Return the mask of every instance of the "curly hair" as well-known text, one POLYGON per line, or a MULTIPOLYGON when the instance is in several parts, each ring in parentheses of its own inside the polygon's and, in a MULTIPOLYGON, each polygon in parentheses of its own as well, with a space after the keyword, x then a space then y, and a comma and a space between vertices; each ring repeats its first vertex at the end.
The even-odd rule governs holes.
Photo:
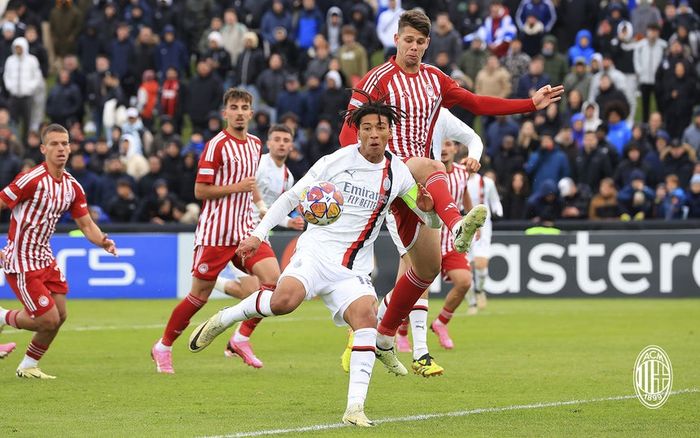
POLYGON ((374 99, 365 91, 358 89, 353 89, 353 91, 368 99, 362 106, 344 111, 342 115, 349 126, 353 126, 359 128, 361 120, 364 116, 374 114, 387 117, 390 126, 397 124, 402 117, 406 117, 406 113, 396 106, 386 103, 386 96, 381 96, 374 99))

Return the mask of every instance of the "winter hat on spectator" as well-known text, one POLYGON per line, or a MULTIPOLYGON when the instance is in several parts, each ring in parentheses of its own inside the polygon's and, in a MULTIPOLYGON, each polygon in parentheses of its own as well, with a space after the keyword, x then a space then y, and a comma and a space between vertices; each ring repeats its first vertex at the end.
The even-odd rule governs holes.
POLYGON ((208 37, 208 41, 215 41, 219 47, 221 47, 223 42, 223 38, 220 32, 216 31, 213 31, 209 33, 208 37))
POLYGON ((10 21, 5 21, 2 26, 2 32, 12 32, 14 33, 16 28, 14 23, 10 21))
POLYGON ((137 118, 139 117, 139 113, 137 109, 133 107, 131 107, 127 109, 126 114, 128 118, 137 118))
POLYGON ((691 186, 695 184, 700 184, 700 173, 695 173, 690 180, 690 184, 691 186))
POLYGON ((154 189, 158 187, 164 186, 168 187, 166 186, 168 185, 166 180, 162 178, 158 178, 160 179, 155 180, 153 184, 153 187, 154 189))
POLYGON ((334 81, 336 88, 341 88, 342 86, 342 80, 340 74, 336 71, 334 70, 330 70, 326 75, 326 79, 330 79, 334 81))
POLYGON ((600 64, 601 64, 603 59, 603 55, 597 52, 593 54, 591 58, 591 63, 592 61, 596 61, 600 64))
POLYGON ((664 139, 667 143, 670 142, 670 135, 664 130, 658 130, 656 134, 656 138, 659 139, 659 138, 664 139))
POLYGON ((579 56, 575 58, 574 62, 575 66, 577 64, 581 64, 585 65, 586 64, 586 60, 585 57, 579 56))
POLYGON ((629 179, 630 182, 636 180, 640 180, 644 181, 645 180, 645 176, 644 172, 638 169, 634 169, 630 174, 629 179))
POLYGON ((575 183, 571 177, 565 177, 558 181, 558 187, 561 197, 567 197, 572 195, 575 188, 575 183))
POLYGON ((169 24, 167 25, 165 25, 163 29, 163 34, 172 33, 174 34, 175 33, 175 29, 173 25, 169 24))

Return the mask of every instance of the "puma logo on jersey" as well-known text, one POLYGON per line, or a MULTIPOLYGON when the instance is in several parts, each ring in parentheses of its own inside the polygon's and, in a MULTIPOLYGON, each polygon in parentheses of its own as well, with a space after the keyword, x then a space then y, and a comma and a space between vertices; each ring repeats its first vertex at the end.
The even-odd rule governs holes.
POLYGON ((348 174, 352 177, 354 176, 354 173, 356 173, 356 170, 344 170, 344 172, 348 174))

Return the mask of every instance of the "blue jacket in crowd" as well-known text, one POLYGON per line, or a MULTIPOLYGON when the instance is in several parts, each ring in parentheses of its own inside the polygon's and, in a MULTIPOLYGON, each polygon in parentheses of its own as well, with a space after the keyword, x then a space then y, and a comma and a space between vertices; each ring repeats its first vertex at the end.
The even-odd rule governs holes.
POLYGON ((552 180, 556 182, 565 177, 570 177, 570 169, 568 159, 565 153, 556 146, 551 151, 545 150, 541 147, 537 151, 532 153, 525 167, 525 169, 533 182, 532 187, 534 192, 538 192, 545 180, 552 180))

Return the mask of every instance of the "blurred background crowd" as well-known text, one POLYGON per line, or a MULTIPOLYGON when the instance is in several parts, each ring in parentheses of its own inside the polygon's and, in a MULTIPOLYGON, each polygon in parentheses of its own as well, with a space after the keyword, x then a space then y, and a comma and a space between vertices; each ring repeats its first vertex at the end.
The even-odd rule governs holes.
POLYGON ((481 95, 526 98, 544 84, 565 84, 566 98, 540 112, 516 117, 476 117, 458 107, 452 112, 479 132, 485 142, 482 170, 496 181, 502 199, 505 220, 551 221, 564 218, 623 220, 700 218, 700 115, 698 81, 700 69, 700 1, 609 0, 470 0, 466 1, 326 0, 0 0, 0 188, 8 184, 17 173, 42 162, 39 132, 46 123, 55 122, 69 127, 73 151, 68 168, 85 189, 94 219, 100 222, 195 223, 199 209, 193 191, 198 158, 206 142, 222 128, 220 109, 224 89, 242 86, 255 96, 252 132, 264 141, 271 123, 285 123, 296 130, 295 144, 286 163, 294 176, 299 179, 318 158, 337 149, 341 110, 346 108, 352 87, 369 70, 395 53, 393 38, 402 11, 421 7, 433 20, 431 43, 423 61, 437 66, 465 88, 481 95))

